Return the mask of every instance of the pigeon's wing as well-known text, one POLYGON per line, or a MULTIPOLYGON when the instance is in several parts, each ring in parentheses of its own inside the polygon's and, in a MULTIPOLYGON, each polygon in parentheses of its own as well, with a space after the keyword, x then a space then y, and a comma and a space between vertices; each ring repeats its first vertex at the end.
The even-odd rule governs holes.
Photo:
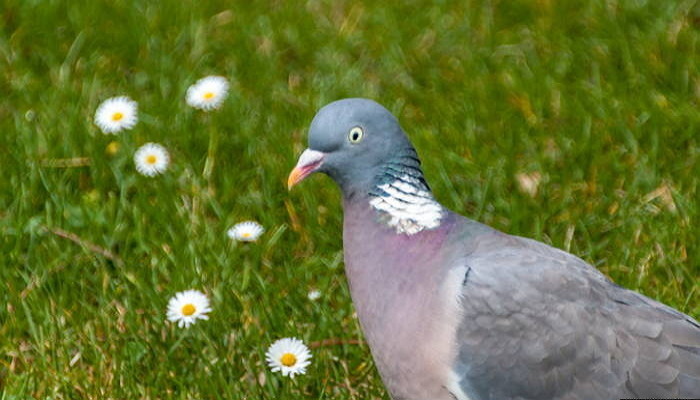
POLYGON ((700 325, 693 319, 671 308, 613 284, 594 268, 573 255, 532 240, 495 233, 481 237, 468 256, 462 259, 462 268, 466 267, 460 301, 464 313, 457 334, 459 350, 454 370, 461 393, 453 393, 456 399, 556 399, 607 400, 627 397, 678 398, 700 397, 700 325))

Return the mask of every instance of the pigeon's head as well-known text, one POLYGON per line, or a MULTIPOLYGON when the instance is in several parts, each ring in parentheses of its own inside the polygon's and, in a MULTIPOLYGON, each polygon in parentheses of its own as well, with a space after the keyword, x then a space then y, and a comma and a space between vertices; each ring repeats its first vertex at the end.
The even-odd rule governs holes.
POLYGON ((296 166, 289 176, 288 184, 290 188, 314 172, 322 172, 328 175, 338 183, 344 193, 348 194, 357 189, 361 189, 370 184, 377 173, 377 169, 388 161, 398 152, 412 147, 396 118, 385 108, 372 100, 357 98, 351 98, 333 102, 321 108, 312 121, 309 131, 309 148, 302 153, 296 166))

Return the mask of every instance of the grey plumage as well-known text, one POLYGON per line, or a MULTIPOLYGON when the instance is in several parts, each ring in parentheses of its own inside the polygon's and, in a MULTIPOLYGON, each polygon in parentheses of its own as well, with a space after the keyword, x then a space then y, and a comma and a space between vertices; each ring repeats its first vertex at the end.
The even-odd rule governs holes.
POLYGON ((700 397, 700 325, 694 319, 658 302, 615 285, 593 267, 573 255, 530 239, 510 236, 446 210, 435 201, 421 171, 419 158, 394 117, 384 108, 368 99, 345 99, 326 106, 315 117, 309 132, 310 149, 306 151, 290 177, 290 187, 315 171, 325 172, 339 184, 343 193, 344 224, 343 236, 346 270, 355 307, 380 374, 393 399, 410 400, 562 399, 675 398, 700 397), (360 126, 365 136, 357 141, 348 139, 348 132, 360 126))
POLYGON ((473 393, 475 398, 511 399, 591 399, 648 397, 663 398, 692 397, 700 394, 700 325, 689 317, 639 294, 614 285, 586 263, 569 254, 534 241, 494 232, 479 238, 479 246, 464 260, 472 266, 469 279, 464 288, 463 304, 465 317, 460 325, 458 337, 462 339, 457 369, 464 378, 466 391, 473 393))

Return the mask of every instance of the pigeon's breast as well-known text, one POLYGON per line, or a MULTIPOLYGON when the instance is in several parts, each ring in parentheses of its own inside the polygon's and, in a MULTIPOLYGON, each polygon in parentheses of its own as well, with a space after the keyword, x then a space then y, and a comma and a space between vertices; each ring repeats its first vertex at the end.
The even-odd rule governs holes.
POLYGON ((458 308, 457 290, 448 287, 454 280, 448 278, 450 271, 443 268, 450 263, 451 252, 444 245, 447 229, 424 230, 413 235, 400 234, 373 219, 374 211, 353 213, 346 208, 344 235, 344 246, 346 270, 354 303, 364 332, 383 380, 395 399, 415 400, 424 399, 454 399, 446 388, 451 378, 449 367, 454 356, 458 308))

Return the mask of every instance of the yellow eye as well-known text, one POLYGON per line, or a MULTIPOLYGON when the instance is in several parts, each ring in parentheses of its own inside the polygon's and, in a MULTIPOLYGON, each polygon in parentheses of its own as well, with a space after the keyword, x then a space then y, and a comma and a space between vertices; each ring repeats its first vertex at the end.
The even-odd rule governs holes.
POLYGON ((348 135, 348 138, 351 143, 355 144, 361 141, 364 133, 362 128, 358 126, 356 126, 351 129, 348 135))

